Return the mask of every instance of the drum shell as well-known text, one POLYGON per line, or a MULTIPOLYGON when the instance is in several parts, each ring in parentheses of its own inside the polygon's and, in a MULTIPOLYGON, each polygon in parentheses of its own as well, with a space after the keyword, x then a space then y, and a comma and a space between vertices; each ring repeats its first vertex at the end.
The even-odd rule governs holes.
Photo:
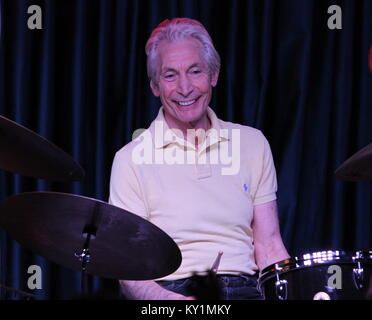
POLYGON ((343 252, 337 256, 331 257, 328 261, 318 263, 316 259, 310 259, 306 260, 297 258, 275 264, 264 269, 264 274, 260 276, 259 283, 260 288, 266 300, 283 300, 283 296, 288 300, 311 300, 318 298, 336 300, 362 300, 366 299, 367 292, 369 283, 372 276, 372 259, 370 254, 364 255, 363 259, 355 259, 355 255, 350 255, 343 252), (340 281, 337 281, 341 288, 334 287, 335 283, 331 277, 335 274, 334 266, 340 270, 340 281), (285 293, 281 297, 278 293, 277 286, 278 280, 284 281, 285 293), (358 281, 354 272, 360 267, 363 271, 363 279, 358 281), (359 287, 362 283, 362 288, 359 287))

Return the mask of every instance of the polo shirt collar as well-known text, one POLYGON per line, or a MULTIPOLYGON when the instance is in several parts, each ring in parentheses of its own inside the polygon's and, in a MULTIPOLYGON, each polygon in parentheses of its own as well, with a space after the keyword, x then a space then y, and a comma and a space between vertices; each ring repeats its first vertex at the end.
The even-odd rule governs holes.
MULTIPOLYGON (((173 141, 165 140, 164 137, 167 130, 171 130, 168 125, 165 119, 164 114, 164 110, 163 105, 159 111, 158 115, 152 123, 149 129, 154 138, 154 143, 156 149, 164 148, 173 143, 176 143, 184 147, 188 147, 195 148, 195 146, 181 136, 176 133, 178 132, 174 130, 173 141), (160 129, 163 130, 163 134, 161 135, 156 131, 160 129)), ((214 111, 208 106, 207 114, 211 122, 211 130, 207 130, 207 135, 208 139, 205 139, 204 146, 207 140, 208 145, 202 147, 204 148, 210 146, 215 143, 229 140, 227 129, 224 128, 214 111)))

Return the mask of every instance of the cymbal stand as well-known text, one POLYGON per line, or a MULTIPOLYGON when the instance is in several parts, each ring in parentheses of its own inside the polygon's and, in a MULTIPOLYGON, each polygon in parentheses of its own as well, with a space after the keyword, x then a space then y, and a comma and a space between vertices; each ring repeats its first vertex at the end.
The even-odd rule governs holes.
POLYGON ((100 204, 96 203, 92 216, 90 221, 86 224, 82 233, 84 237, 86 237, 81 254, 74 254, 81 262, 81 284, 82 298, 86 298, 90 293, 88 289, 88 281, 87 268, 88 264, 91 260, 91 255, 89 250, 91 239, 94 239, 96 236, 98 228, 102 215, 100 208, 100 204))
MULTIPOLYGON (((21 297, 24 297, 24 299, 29 300, 34 299, 36 295, 28 293, 20 290, 8 287, 2 284, 0 284, 0 290, 5 290, 7 292, 11 292, 15 295, 16 294, 21 297)), ((5 293, 4 296, 5 298, 5 293)))
POLYGON ((81 287, 82 297, 85 298, 89 293, 87 289, 88 289, 88 276, 86 271, 88 263, 90 262, 91 257, 89 249, 90 242, 92 234, 87 232, 86 237, 86 238, 81 254, 76 254, 75 252, 75 256, 81 261, 81 287))

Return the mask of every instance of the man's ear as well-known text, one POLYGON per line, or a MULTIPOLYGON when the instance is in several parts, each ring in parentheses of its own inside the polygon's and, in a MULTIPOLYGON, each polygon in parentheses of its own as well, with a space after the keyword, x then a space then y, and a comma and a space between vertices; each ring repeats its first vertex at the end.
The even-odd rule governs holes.
POLYGON ((212 75, 211 79, 211 83, 212 87, 215 87, 217 85, 219 74, 219 70, 217 70, 214 75, 212 75))
POLYGON ((150 86, 153 94, 157 97, 161 96, 160 95, 159 88, 157 84, 155 84, 153 80, 150 80, 150 86))

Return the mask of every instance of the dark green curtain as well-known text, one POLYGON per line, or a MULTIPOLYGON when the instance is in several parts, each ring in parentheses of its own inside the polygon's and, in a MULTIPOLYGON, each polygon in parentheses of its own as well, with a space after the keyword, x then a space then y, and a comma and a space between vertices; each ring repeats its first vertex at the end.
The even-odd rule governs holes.
MULTIPOLYGON (((74 183, 58 183, 35 179, 0 171, 0 200, 17 193, 40 190, 67 192, 107 201, 111 165, 115 152, 130 140, 134 129, 147 127, 157 114, 160 103, 150 92, 147 79, 144 47, 151 30, 163 19, 184 16, 200 20, 209 31, 222 58, 220 78, 211 105, 221 119, 252 126, 262 130, 270 142, 277 170, 279 189, 278 194, 281 228, 285 243, 292 256, 318 250, 338 249, 351 250, 372 247, 372 191, 370 182, 353 183, 336 180, 334 170, 346 159, 372 141, 371 75, 368 70, 368 49, 372 42, 372 1, 290 0, 183 0, 146 1, 142 0, 0 0, 1 12, 0 75, 0 114, 9 118, 44 136, 70 154, 86 171, 85 180, 74 183), (34 3, 42 8, 42 30, 28 30, 27 25, 27 8, 34 3), (334 3, 342 7, 342 30, 331 30, 327 28, 328 7, 334 3)), ((80 274, 57 265, 33 254, 10 238, 5 229, 0 231, 0 284, 27 291, 28 265, 39 264, 43 271, 43 289, 33 291, 37 299, 65 299, 77 297, 80 289, 80 274)), ((115 289, 113 282, 93 276, 90 282, 94 290, 115 289)), ((3 293, 3 298, 16 298, 3 293)))

